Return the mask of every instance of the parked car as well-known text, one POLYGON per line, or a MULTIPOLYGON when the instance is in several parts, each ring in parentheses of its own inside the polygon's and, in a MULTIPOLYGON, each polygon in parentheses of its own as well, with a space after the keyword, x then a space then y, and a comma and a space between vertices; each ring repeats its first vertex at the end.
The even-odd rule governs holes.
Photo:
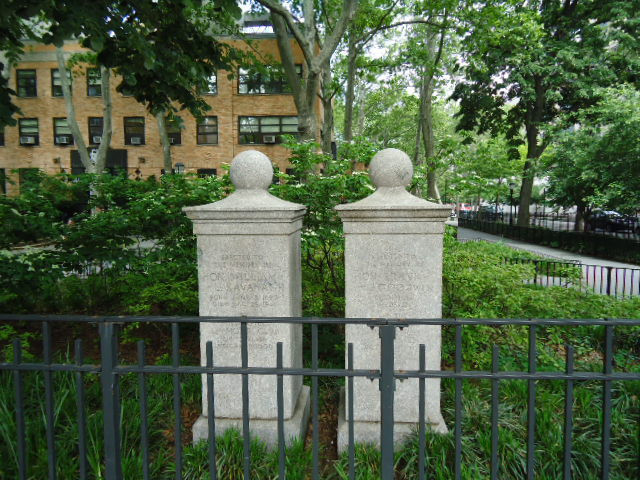
POLYGON ((499 219, 502 219, 503 215, 503 211, 501 207, 493 204, 488 205, 481 205, 478 210, 478 217, 483 220, 491 221, 495 221, 499 219))
POLYGON ((468 218, 472 211, 473 211, 473 207, 471 204, 467 203, 458 203, 456 207, 455 206, 458 217, 463 218, 468 218))
POLYGON ((636 233, 640 233, 640 225, 636 218, 623 215, 615 211, 593 210, 584 223, 588 231, 594 231, 597 229, 601 229, 608 232, 627 231, 633 231, 636 233))

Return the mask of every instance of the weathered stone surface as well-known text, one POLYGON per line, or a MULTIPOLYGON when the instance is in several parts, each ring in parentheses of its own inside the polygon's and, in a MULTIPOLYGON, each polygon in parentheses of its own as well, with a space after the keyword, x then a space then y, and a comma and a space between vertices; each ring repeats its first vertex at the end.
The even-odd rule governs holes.
MULTIPOLYGON (((207 205, 183 209, 193 222, 198 244, 199 307, 201 316, 287 317, 301 315, 300 231, 306 207, 276 198, 267 192, 273 173, 270 160, 261 152, 247 151, 236 156, 231 165, 231 177, 238 190, 224 200, 207 205)), ((276 367, 276 343, 283 342, 283 366, 288 367, 302 367, 302 325, 278 324, 248 324, 248 366, 276 367)), ((277 438, 276 377, 271 375, 252 375, 249 382, 251 430, 273 445, 277 438)), ((203 365, 205 361, 206 342, 212 341, 214 364, 218 366, 241 366, 241 345, 239 324, 201 323, 201 351, 203 365)), ((216 432, 242 424, 241 379, 240 375, 214 375, 216 432)), ((287 421, 287 436, 300 436, 306 423, 302 420, 308 413, 308 401, 301 398, 302 378, 286 376, 284 380, 284 416, 287 421)), ((204 414, 194 427, 194 441, 207 437, 207 420, 204 414)), ((208 401, 205 381, 203 376, 203 411, 206 415, 208 401)))
MULTIPOLYGON (((302 386, 296 407, 291 417, 284 420, 284 435, 286 445, 291 445, 296 438, 300 438, 305 431, 309 420, 310 402, 310 388, 307 386, 302 386)), ((274 419, 267 419, 251 418, 250 423, 250 429, 251 435, 259 438, 272 448, 278 446, 277 428, 274 428, 274 419)), ((230 429, 235 429, 242 433, 243 429, 242 418, 224 418, 216 417, 215 423, 216 433, 223 432, 230 429)), ((208 439, 208 418, 204 416, 200 416, 193 425, 193 443, 195 444, 202 440, 208 439)), ((240 397, 236 400, 241 402, 240 397)))
MULTIPOLYGON (((372 195, 358 202, 336 207, 344 223, 345 241, 346 297, 346 316, 353 318, 441 318, 442 237, 449 208, 417 198, 406 191, 413 174, 412 162, 402 151, 388 148, 378 153, 370 163, 370 175, 377 189, 372 195)), ((441 333, 439 326, 412 326, 396 332, 395 366, 397 370, 418 370, 419 344, 426 345, 426 368, 433 371, 440 368, 441 333)), ((354 381, 354 422, 356 442, 379 443, 380 395, 377 382, 357 377, 354 381)), ((354 369, 379 368, 380 354, 380 341, 377 329, 351 325, 346 327, 346 342, 354 345, 354 369)), ((409 433, 418 421, 418 380, 397 381, 395 396, 396 441, 409 433)), ((425 410, 428 424, 437 431, 447 431, 440 412, 440 383, 438 379, 428 379, 426 383, 425 410)), ((345 413, 341 412, 339 428, 339 451, 347 449, 347 426, 345 413)))

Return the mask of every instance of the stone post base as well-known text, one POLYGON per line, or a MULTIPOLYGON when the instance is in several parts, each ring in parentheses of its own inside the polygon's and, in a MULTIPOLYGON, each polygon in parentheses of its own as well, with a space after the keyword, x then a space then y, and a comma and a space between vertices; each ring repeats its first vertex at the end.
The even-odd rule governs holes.
MULTIPOLYGON (((285 445, 290 446, 296 438, 302 438, 306 435, 306 431, 309 418, 310 404, 310 387, 303 385, 293 415, 288 419, 284 419, 284 425, 285 445)), ((258 438, 267 444, 268 448, 273 449, 277 448, 278 444, 278 430, 277 419, 258 419, 250 418, 250 431, 252 436, 258 438)), ((215 427, 216 435, 219 436, 229 429, 237 429, 242 435, 242 418, 215 418, 215 427)), ((195 444, 202 440, 208 440, 208 417, 201 415, 194 424, 192 429, 193 437, 193 443, 195 444)), ((237 401, 241 401, 240 394, 237 401)))
MULTIPOLYGON (((376 446, 380 445, 380 422, 368 422, 354 421, 354 440, 356 444, 370 444, 376 446)), ((349 443, 349 425, 346 418, 346 412, 345 389, 342 388, 340 394, 339 414, 338 423, 338 453, 340 454, 348 449, 349 443)), ((394 422, 394 445, 399 446, 405 441, 407 437, 418 430, 418 423, 394 422)), ((438 418, 433 418, 433 414, 425 420, 426 427, 438 433, 447 433, 448 431, 442 415, 438 412, 438 418)))

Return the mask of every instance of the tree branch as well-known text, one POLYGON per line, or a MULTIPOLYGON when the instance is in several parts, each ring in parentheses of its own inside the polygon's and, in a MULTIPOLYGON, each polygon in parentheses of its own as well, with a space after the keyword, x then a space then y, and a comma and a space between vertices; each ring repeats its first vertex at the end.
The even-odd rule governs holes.
POLYGON ((420 24, 424 24, 439 28, 440 29, 446 29, 446 23, 435 23, 430 20, 426 19, 412 19, 410 20, 398 22, 388 25, 379 27, 379 28, 371 32, 366 36, 360 37, 359 41, 364 45, 370 41, 376 33, 394 28, 405 25, 420 24))
POLYGON ((351 21, 358 5, 358 0, 344 0, 341 15, 336 24, 334 29, 325 41, 324 45, 318 56, 315 59, 319 67, 330 58, 335 51, 342 38, 343 35, 346 30, 349 21, 351 21))
POLYGON ((294 55, 286 28, 285 19, 279 13, 272 12, 271 16, 275 34, 281 56, 281 60, 288 82, 291 87, 297 109, 300 110, 301 106, 299 104, 300 93, 301 89, 300 84, 295 67, 294 55))
POLYGON ((288 9, 279 3, 272 0, 258 0, 258 2, 267 8, 273 13, 279 14, 284 20, 298 42, 307 62, 310 62, 313 55, 313 46, 307 44, 305 37, 298 27, 295 19, 288 9))

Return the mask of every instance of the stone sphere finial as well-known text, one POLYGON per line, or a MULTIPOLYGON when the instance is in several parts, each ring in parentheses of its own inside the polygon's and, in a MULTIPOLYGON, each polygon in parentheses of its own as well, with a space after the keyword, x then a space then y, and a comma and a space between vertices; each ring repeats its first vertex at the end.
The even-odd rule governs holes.
POLYGON ((249 150, 240 153, 234 157, 231 164, 230 173, 231 180, 238 190, 267 190, 273 181, 273 168, 270 159, 263 153, 253 150, 249 150))
POLYGON ((377 188, 386 187, 406 187, 411 183, 413 175, 413 166, 411 161, 406 153, 398 149, 392 148, 382 150, 375 155, 371 161, 369 167, 369 172, 371 180, 377 188))

